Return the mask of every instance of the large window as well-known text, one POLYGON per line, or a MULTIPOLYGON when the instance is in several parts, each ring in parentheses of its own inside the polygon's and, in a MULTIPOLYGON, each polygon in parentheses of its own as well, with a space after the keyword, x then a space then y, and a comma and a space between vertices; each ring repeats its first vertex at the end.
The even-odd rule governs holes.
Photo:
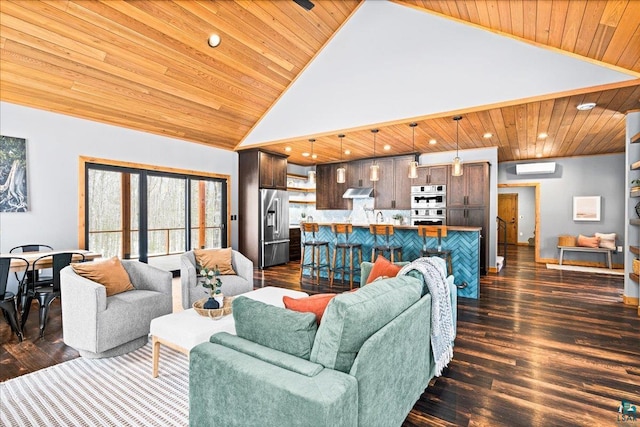
POLYGON ((105 163, 84 160, 84 191, 81 196, 84 208, 82 223, 86 225, 81 234, 84 240, 80 242, 81 246, 101 253, 105 257, 117 256, 124 259, 138 259, 171 271, 179 269, 179 254, 194 248, 216 248, 228 246, 228 200, 227 195, 228 177, 205 173, 201 175, 173 170, 167 171, 106 161, 105 163))

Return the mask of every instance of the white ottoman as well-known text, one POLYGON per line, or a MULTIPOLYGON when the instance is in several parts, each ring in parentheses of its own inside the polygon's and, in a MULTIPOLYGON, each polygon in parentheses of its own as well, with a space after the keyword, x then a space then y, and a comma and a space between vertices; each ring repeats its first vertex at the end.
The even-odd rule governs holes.
MULTIPOLYGON (((235 335, 235 326, 233 315, 227 315, 218 320, 214 320, 200 315, 192 308, 182 311, 166 315, 153 319, 150 325, 153 347, 152 346, 153 359, 152 376, 157 378, 158 372, 160 343, 188 355, 191 348, 203 342, 207 342, 212 334, 220 332, 227 332, 235 335)), ((295 298, 307 297, 308 293, 276 287, 264 287, 240 295, 283 308, 282 297, 287 296, 295 298)))

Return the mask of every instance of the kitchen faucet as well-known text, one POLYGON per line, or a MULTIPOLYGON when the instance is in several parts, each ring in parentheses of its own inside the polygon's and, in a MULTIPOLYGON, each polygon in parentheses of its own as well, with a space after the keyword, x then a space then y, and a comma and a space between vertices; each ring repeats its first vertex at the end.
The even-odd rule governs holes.
POLYGON ((376 215, 376 223, 382 223, 384 221, 384 217, 381 211, 378 211, 376 215))

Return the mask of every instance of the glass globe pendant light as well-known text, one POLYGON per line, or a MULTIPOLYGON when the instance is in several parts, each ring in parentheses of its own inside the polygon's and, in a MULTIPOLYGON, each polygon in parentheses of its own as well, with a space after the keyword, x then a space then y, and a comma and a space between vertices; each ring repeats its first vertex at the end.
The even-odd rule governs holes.
MULTIPOLYGON (((308 180, 309 184, 314 185, 316 184, 316 177, 315 164, 314 164, 312 169, 308 171, 308 180)), ((315 139, 308 139, 311 144, 311 156, 313 160, 315 157, 313 151, 313 144, 315 141, 315 139)))
POLYGON ((338 136, 340 139, 340 161, 341 163, 339 168, 337 168, 337 172, 336 179, 337 183, 345 183, 346 181, 346 170, 342 162, 343 160, 343 138, 346 136, 343 134, 339 134, 338 136))
MULTIPOLYGON (((418 176, 418 162, 414 160, 409 163, 409 165, 408 178, 412 179, 416 179, 418 176)), ((412 150, 415 156, 415 128, 418 124, 414 122, 409 124, 409 125, 412 129, 412 150)))
POLYGON ((372 129, 371 132, 372 132, 374 136, 373 151, 373 162, 371 166, 370 167, 370 173, 369 180, 374 182, 379 180, 379 166, 377 163, 375 158, 376 154, 375 150, 376 148, 376 134, 380 131, 377 129, 372 129))
POLYGON ((456 155, 453 160, 452 167, 452 176, 463 176, 462 160, 459 156, 458 152, 459 150, 459 122, 462 118, 462 116, 456 116, 452 119, 456 121, 456 155))

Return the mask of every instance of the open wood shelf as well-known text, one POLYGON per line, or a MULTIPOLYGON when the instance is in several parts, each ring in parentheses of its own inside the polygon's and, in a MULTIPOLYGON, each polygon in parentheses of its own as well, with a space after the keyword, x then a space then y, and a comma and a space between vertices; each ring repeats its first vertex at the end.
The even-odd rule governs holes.
POLYGON ((629 248, 631 253, 635 254, 636 255, 640 255, 640 247, 636 246, 630 246, 629 248))
POLYGON ((631 170, 635 170, 640 169, 640 161, 637 161, 632 164, 630 168, 631 170))
POLYGON ((638 190, 631 190, 630 193, 630 197, 634 198, 639 197, 640 197, 640 189, 636 189, 638 190))
POLYGON ((630 138, 630 143, 636 143, 640 142, 640 132, 630 138))
POLYGON ((629 273, 629 275, 630 279, 636 282, 640 282, 640 277, 634 273, 629 273))
POLYGON ((310 188, 292 187, 287 187, 287 191, 296 192, 315 193, 316 189, 314 188, 310 188))
POLYGON ((301 204, 312 205, 316 203, 315 201, 303 201, 289 200, 289 203, 292 204, 301 204))
POLYGON ((287 173, 287 177, 291 177, 295 178, 304 179, 306 180, 308 177, 308 175, 297 174, 293 173, 287 173))
POLYGON ((640 219, 630 219, 630 225, 640 225, 640 219))

